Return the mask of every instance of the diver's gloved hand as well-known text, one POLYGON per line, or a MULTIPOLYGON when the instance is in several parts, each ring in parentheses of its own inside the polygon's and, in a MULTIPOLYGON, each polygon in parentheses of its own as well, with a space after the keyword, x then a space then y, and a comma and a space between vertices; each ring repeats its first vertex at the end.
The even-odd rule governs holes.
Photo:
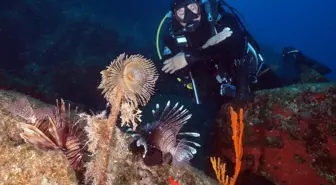
POLYGON ((247 101, 251 99, 252 97, 249 92, 250 91, 246 91, 239 89, 241 90, 237 91, 237 88, 234 86, 230 84, 223 84, 222 83, 220 92, 221 96, 223 96, 228 98, 232 98, 237 101, 247 101))
POLYGON ((204 49, 208 47, 212 46, 224 40, 232 35, 232 32, 230 28, 227 27, 223 29, 224 30, 220 32, 210 38, 202 47, 204 49))
POLYGON ((183 52, 181 52, 179 53, 173 57, 168 59, 164 61, 164 65, 162 69, 165 73, 169 73, 168 72, 171 74, 178 70, 183 68, 187 66, 188 64, 185 57, 185 53, 183 52))
POLYGON ((232 85, 227 83, 225 83, 221 84, 221 86, 220 92, 221 96, 223 96, 233 98, 236 96, 236 87, 232 85))

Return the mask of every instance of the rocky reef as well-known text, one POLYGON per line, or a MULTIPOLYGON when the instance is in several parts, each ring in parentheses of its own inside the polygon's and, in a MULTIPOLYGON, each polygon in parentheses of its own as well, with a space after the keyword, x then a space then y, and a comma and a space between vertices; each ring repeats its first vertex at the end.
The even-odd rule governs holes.
POLYGON ((109 160, 109 165, 108 174, 111 184, 126 185, 136 185, 140 184, 155 185, 170 185, 168 178, 172 178, 180 184, 185 185, 214 185, 218 184, 217 181, 207 176, 202 172, 196 169, 189 165, 182 168, 175 168, 170 165, 163 165, 151 167, 146 166, 143 161, 142 155, 134 155, 128 148, 128 146, 131 141, 131 139, 129 135, 123 133, 117 128, 113 136, 115 145, 111 150, 112 151, 109 160))
MULTIPOLYGON (((318 84, 303 84, 277 89, 258 91, 253 101, 246 104, 239 104, 244 109, 244 120, 243 153, 241 173, 238 178, 237 184, 252 183, 250 177, 260 184, 262 180, 256 181, 256 177, 265 177, 270 182, 293 185, 303 183, 310 185, 323 184, 335 184, 336 153, 335 149, 336 121, 335 117, 336 113, 336 83, 320 83, 318 84)), ((10 91, 0 91, 0 106, 1 122, 0 144, 2 149, 0 153, 1 159, 0 181, 9 184, 77 184, 84 181, 81 175, 76 174, 65 155, 60 151, 49 151, 38 149, 27 143, 19 136, 22 131, 19 125, 26 121, 11 114, 5 110, 7 106, 26 95, 10 91)), ((117 128, 113 132, 108 165, 107 174, 110 184, 126 185, 133 184, 170 184, 169 179, 173 179, 182 185, 204 185, 219 184, 214 178, 209 177, 202 172, 189 165, 179 168, 173 167, 168 164, 150 167, 145 164, 141 154, 134 154, 129 147, 133 139, 130 134, 117 128)), ((235 107, 239 105, 231 102, 222 106, 219 118, 215 124, 213 136, 209 141, 212 147, 211 156, 221 157, 228 165, 228 174, 231 174, 232 165, 229 161, 236 161, 232 145, 229 106, 235 107)), ((46 107, 50 106, 38 100, 28 97, 31 104, 35 107, 46 107)), ((211 168, 208 173, 214 173, 211 168)), ((105 118, 100 121, 107 121, 105 118)))
MULTIPOLYGON (((257 92, 254 100, 246 104, 240 104, 244 109, 244 118, 245 122, 244 137, 244 149, 242 173, 253 174, 263 176, 277 184, 290 185, 304 184, 308 185, 325 184, 336 184, 336 128, 336 83, 315 83, 313 84, 302 84, 281 88, 261 91, 257 92)), ((230 103, 222 106, 218 120, 213 129, 213 137, 210 141, 212 146, 212 155, 221 156, 229 163, 234 160, 234 153, 232 149, 230 122, 229 106, 238 106, 238 104, 230 103)), ((238 184, 244 184, 251 181, 251 175, 243 176, 238 180, 238 184)))
MULTIPOLYGON (((23 94, 17 93, 10 91, 0 91, 0 148, 1 146, 0 155, 0 184, 13 185, 32 185, 41 184, 45 185, 49 184, 70 185, 74 185, 78 184, 75 173, 66 157, 62 153, 61 151, 46 151, 36 148, 31 145, 25 144, 24 140, 19 135, 22 131, 18 125, 26 121, 11 114, 4 108, 14 100, 24 96, 23 94)), ((43 105, 43 103, 35 99, 31 99, 34 105, 43 105)))
MULTIPOLYGON (((6 184, 24 185, 47 184, 62 184, 67 185, 74 184, 78 184, 78 181, 83 179, 77 180, 75 172, 71 167, 65 155, 60 151, 47 151, 36 148, 29 144, 26 144, 20 136, 22 131, 18 125, 26 121, 18 117, 14 116, 4 109, 9 104, 23 97, 26 97, 26 95, 10 91, 0 91, 0 103, 1 125, 0 141, 1 150, 0 155, 1 157, 0 162, 1 166, 0 171, 0 181, 6 184)), ((133 138, 127 133, 123 133, 120 129, 116 129, 113 135, 113 146, 110 151, 108 174, 109 179, 112 179, 111 184, 125 185, 136 184, 170 184, 168 178, 172 178, 181 184, 190 185, 198 184, 203 185, 207 185, 218 184, 215 180, 208 177, 203 173, 188 165, 182 168, 173 168, 169 165, 150 167, 146 166, 143 161, 141 155, 135 155, 127 148, 133 138)), ((35 107, 45 107, 50 106, 36 99, 28 97, 31 104, 35 107)))

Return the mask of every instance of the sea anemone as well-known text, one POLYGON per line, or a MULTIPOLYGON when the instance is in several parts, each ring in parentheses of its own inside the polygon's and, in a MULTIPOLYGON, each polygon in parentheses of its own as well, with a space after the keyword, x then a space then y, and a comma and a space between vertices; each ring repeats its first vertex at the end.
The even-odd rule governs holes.
POLYGON ((180 136, 184 136, 199 137, 200 133, 190 132, 179 133, 184 124, 191 118, 191 114, 188 113, 188 110, 183 108, 183 105, 179 107, 179 103, 176 103, 171 109, 169 100, 162 112, 160 112, 159 105, 156 105, 156 110, 152 110, 155 120, 153 123, 148 123, 139 129, 139 131, 130 131, 135 140, 131 144, 131 148, 138 147, 142 147, 144 150, 143 155, 144 161, 148 166, 167 163, 171 161, 173 166, 181 166, 187 164, 193 158, 197 151, 193 146, 200 147, 198 143, 188 140, 180 136))
MULTIPOLYGON (((51 110, 47 111, 44 117, 48 117, 45 119, 37 119, 33 123, 29 124, 19 124, 23 131, 20 135, 25 141, 25 142, 30 143, 37 147, 41 149, 50 150, 62 150, 69 160, 73 168, 77 170, 82 169, 84 164, 83 159, 83 153, 82 153, 84 146, 84 136, 78 132, 78 128, 76 122, 79 119, 73 118, 75 114, 70 114, 70 103, 68 106, 68 111, 66 111, 65 104, 62 99, 60 107, 57 100, 56 103, 57 105, 53 111, 53 115, 51 110)), ((27 107, 23 107, 23 109, 32 109, 27 107)), ((41 111, 34 111, 37 112, 43 112, 41 111)))

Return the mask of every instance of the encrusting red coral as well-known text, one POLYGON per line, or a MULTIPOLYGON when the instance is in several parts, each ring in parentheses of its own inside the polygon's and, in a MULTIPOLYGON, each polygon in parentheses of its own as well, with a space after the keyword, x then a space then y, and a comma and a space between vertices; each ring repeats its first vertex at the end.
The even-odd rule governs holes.
POLYGON ((168 177, 168 181, 169 181, 171 185, 181 185, 179 183, 172 178, 170 177, 168 177))
MULTIPOLYGON (((310 185, 336 183, 336 143, 334 139, 336 132, 336 110, 335 106, 336 102, 336 84, 330 83, 324 84, 310 84, 298 85, 279 89, 265 90, 257 93, 254 101, 247 104, 243 107, 246 111, 244 117, 245 123, 244 148, 244 152, 242 172, 249 171, 265 177, 277 184, 284 185, 294 185, 301 184, 310 185)), ((222 155, 234 160, 234 153, 231 149, 229 141, 230 130, 226 123, 229 121, 229 116, 226 110, 229 105, 225 105, 222 110, 221 115, 214 130, 214 138, 212 144, 214 150, 219 152, 213 155, 220 156, 222 155)), ((241 179, 242 183, 249 179, 241 179)))

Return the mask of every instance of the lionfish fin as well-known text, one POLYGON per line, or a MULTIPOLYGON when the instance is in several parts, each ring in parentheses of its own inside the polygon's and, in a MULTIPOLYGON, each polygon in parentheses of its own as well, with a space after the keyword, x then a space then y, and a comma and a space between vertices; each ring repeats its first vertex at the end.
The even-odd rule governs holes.
MULTIPOLYGON (((158 120, 158 122, 160 125, 164 125, 165 129, 164 127, 165 130, 172 129, 174 130, 174 134, 177 134, 184 124, 191 118, 192 114, 188 114, 189 111, 182 105, 179 107, 178 108, 179 104, 178 102, 172 107, 170 107, 170 101, 168 101, 158 120)), ((157 112, 156 110, 156 114, 158 114, 157 112)))
POLYGON ((24 139, 24 141, 27 143, 33 144, 39 148, 44 149, 57 149, 59 148, 56 143, 55 143, 49 138, 41 131, 35 126, 28 124, 21 124, 21 128, 22 128, 24 132, 19 135, 24 139))
POLYGON ((183 136, 184 135, 194 137, 200 137, 200 134, 195 132, 185 132, 177 134, 183 136))
POLYGON ((173 157, 172 164, 174 166, 182 166, 189 163, 189 162, 194 156, 195 153, 196 155, 196 149, 187 145, 184 139, 182 139, 177 145, 170 153, 171 153, 173 157))
POLYGON ((159 119, 158 118, 160 106, 159 104, 156 104, 155 111, 153 108, 152 113, 153 115, 155 120, 159 119))
POLYGON ((62 143, 61 138, 57 129, 58 129, 54 121, 55 120, 52 120, 49 116, 49 122, 51 126, 49 130, 49 131, 52 135, 56 141, 56 143, 58 146, 62 146, 62 143))
MULTIPOLYGON (((202 146, 198 143, 192 141, 186 140, 185 141, 186 143, 190 143, 197 147, 201 147, 202 146)), ((177 141, 181 141, 179 138, 177 141)))

